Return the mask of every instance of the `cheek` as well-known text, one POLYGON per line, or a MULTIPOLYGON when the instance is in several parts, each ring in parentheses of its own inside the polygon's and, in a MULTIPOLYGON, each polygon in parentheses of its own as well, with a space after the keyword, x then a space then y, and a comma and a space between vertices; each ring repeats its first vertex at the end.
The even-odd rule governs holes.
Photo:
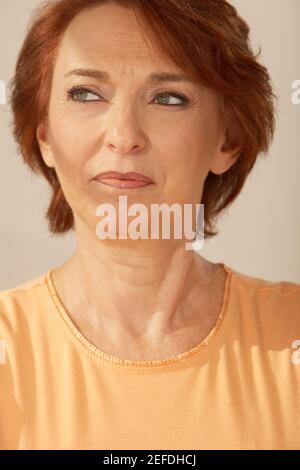
POLYGON ((71 207, 74 213, 85 213, 86 200, 88 196, 87 185, 86 164, 89 153, 89 146, 84 137, 80 138, 80 133, 74 132, 74 129, 65 125, 65 121, 60 124, 57 120, 57 125, 52 127, 52 140, 51 145, 55 163, 55 169, 66 199, 71 207))
POLYGON ((202 117, 198 117, 198 119, 191 119, 175 134, 174 132, 169 135, 166 141, 170 143, 167 150, 168 155, 166 161, 171 169, 177 173, 178 177, 183 173, 190 175, 197 175, 198 180, 200 174, 205 172, 209 166, 209 162, 215 150, 217 136, 216 133, 215 126, 202 117))
POLYGON ((205 117, 201 115, 189 120, 176 133, 172 132, 166 135, 165 144, 164 170, 167 177, 167 184, 166 189, 173 199, 180 200, 193 201, 197 202, 201 200, 201 195, 206 178, 209 171, 210 162, 216 150, 218 135, 218 131, 215 120, 210 118, 209 114, 205 117))
POLYGON ((93 155, 93 139, 89 132, 82 129, 82 125, 77 122, 72 122, 66 115, 62 117, 62 112, 56 116, 53 114, 51 126, 52 137, 52 141, 51 145, 57 171, 65 180, 74 180, 78 183, 79 180, 84 179, 84 169, 90 155, 93 155))

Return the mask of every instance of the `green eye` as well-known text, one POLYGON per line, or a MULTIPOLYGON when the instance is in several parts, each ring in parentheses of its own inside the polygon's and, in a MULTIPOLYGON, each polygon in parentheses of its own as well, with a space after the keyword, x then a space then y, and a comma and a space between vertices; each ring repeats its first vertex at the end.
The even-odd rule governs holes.
MULTIPOLYGON (((74 87, 67 91, 67 99, 73 101, 82 103, 91 102, 96 102, 101 101, 101 97, 92 91, 85 87, 79 86, 74 87)), ((155 100, 160 105, 164 106, 181 107, 185 106, 189 103, 189 99, 186 96, 169 91, 165 91, 160 93, 156 95, 155 100)))
POLYGON ((74 101, 83 102, 89 102, 100 101, 98 95, 84 87, 75 87, 67 91, 68 100, 69 99, 74 101), (88 96, 92 97, 96 97, 96 99, 86 99, 88 96))
POLYGON ((183 106, 187 104, 188 103, 188 99, 184 95, 176 94, 175 94, 171 92, 165 92, 158 95, 156 96, 158 97, 162 97, 163 103, 160 103, 164 106, 183 106), (173 103, 168 103, 169 98, 173 98, 173 103), (174 102, 175 99, 175 104, 174 102), (179 100, 179 104, 178 102, 179 100))

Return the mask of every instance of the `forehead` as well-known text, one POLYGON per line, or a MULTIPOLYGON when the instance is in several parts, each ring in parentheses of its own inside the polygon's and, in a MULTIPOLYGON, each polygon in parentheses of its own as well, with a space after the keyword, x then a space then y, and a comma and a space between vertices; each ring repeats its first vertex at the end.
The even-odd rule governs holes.
POLYGON ((147 41, 141 30, 136 17, 132 9, 122 7, 112 2, 85 10, 78 14, 69 25, 64 34, 59 51, 58 66, 65 68, 75 65, 79 62, 87 65, 108 63, 112 66, 121 66, 130 63, 138 63, 142 65, 151 64, 155 65, 162 64, 167 64, 172 65, 165 56, 164 58, 158 49, 147 41))

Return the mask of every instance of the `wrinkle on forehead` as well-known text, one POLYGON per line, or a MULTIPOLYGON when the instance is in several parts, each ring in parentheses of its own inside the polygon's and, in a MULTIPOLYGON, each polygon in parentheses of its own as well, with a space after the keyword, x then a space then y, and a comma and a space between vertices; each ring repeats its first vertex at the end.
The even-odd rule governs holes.
POLYGON ((83 11, 77 15, 69 25, 65 33, 65 41, 76 45, 80 44, 84 47, 89 49, 93 48, 100 49, 114 48, 130 52, 139 52, 145 55, 155 55, 157 53, 149 43, 145 37, 138 23, 133 11, 111 3, 111 4, 102 5, 95 8, 83 11))
POLYGON ((61 58, 58 62, 62 63, 64 68, 70 67, 75 62, 94 65, 103 68, 103 63, 107 63, 110 69, 124 72, 128 69, 135 73, 135 64, 142 70, 151 67, 158 68, 162 65, 168 65, 172 66, 172 62, 167 58, 162 56, 161 52, 151 44, 144 37, 137 25, 136 21, 123 21, 118 25, 116 20, 112 26, 109 21, 104 21, 103 15, 100 15, 100 21, 96 22, 93 15, 88 16, 82 16, 78 15, 70 24, 66 31, 61 44, 60 51, 61 58), (137 31, 132 29, 137 27, 137 31))

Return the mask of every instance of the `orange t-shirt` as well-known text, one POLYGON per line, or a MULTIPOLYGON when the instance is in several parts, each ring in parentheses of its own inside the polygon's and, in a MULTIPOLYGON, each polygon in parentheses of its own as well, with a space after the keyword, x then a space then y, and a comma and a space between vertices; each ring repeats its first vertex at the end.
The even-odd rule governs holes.
POLYGON ((11 289, 0 292, 0 448, 5 449, 182 449, 300 449, 300 285, 286 281, 272 282, 240 273, 227 265, 221 263, 227 272, 227 277, 222 309, 215 327, 204 341, 188 351, 168 359, 149 361, 128 361, 105 354, 88 341, 75 326, 57 294, 51 279, 51 270, 35 279, 11 289))

